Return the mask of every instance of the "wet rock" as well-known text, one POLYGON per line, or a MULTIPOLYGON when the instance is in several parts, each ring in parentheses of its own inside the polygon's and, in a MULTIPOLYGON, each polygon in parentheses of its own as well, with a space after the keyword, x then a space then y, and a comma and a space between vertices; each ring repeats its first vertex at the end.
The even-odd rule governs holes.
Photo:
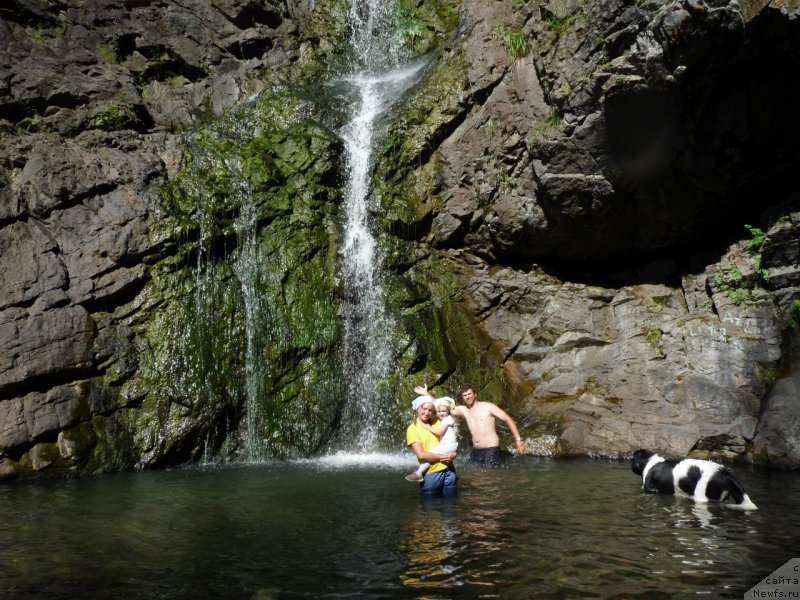
POLYGON ((17 478, 19 474, 15 466, 15 463, 9 459, 3 459, 0 463, 0 481, 9 481, 17 478))
POLYGON ((753 444, 753 454, 754 460, 774 466, 789 468, 796 468, 800 455, 800 449, 797 444, 796 438, 789 433, 797 430, 798 425, 798 401, 797 391, 793 384, 785 379, 775 383, 775 387, 766 402, 765 411, 759 424, 759 428, 753 444))
POLYGON ((88 459, 90 451, 97 442, 97 437, 94 430, 89 423, 83 423, 74 428, 60 431, 58 435, 57 444, 59 454, 61 458, 76 464, 84 462, 88 459))
MULTIPOLYGON (((91 4, 78 8, 59 2, 32 3, 14 0, 0 7, 0 120, 4 132, 0 141, 0 418, 0 459, 9 451, 25 459, 12 468, 14 473, 79 467, 99 471, 133 464, 134 447, 122 450, 108 440, 110 428, 97 420, 97 445, 93 441, 94 417, 109 414, 143 400, 142 389, 119 391, 138 371, 145 344, 136 325, 148 320, 147 311, 164 301, 157 291, 142 295, 160 258, 171 258, 179 233, 166 227, 160 188, 181 168, 180 130, 212 115, 220 115, 291 73, 299 45, 299 28, 281 5, 225 0, 195 8, 172 2, 138 2, 91 4), (43 441, 57 439, 58 446, 43 441)), ((301 17, 318 22, 313 35, 320 36, 325 10, 310 7, 301 17)), ((120 428, 128 418, 108 418, 120 428)), ((302 69, 320 68, 308 62, 302 69)), ((12 466, 3 470, 11 478, 12 466)))

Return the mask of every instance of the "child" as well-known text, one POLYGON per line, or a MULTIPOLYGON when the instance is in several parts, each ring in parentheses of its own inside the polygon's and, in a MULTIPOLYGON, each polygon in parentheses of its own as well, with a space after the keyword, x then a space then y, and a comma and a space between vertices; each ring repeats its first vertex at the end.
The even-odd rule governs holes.
MULTIPOLYGON (((435 400, 434 403, 439 421, 433 426, 422 423, 420 424, 440 439, 440 444, 430 450, 437 454, 446 454, 457 451, 458 447, 457 435, 454 418, 450 414, 451 409, 456 407, 452 398, 446 397, 442 397, 435 400)), ((422 482, 425 473, 431 465, 427 462, 422 462, 414 473, 407 475, 404 479, 414 482, 422 482)))

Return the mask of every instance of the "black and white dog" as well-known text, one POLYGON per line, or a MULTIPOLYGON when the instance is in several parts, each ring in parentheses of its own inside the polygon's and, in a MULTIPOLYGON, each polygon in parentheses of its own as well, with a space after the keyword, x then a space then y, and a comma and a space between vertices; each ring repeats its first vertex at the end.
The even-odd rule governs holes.
POLYGON ((722 466, 711 461, 694 459, 668 460, 648 450, 640 449, 634 453, 631 466, 633 473, 642 476, 644 492, 664 494, 674 494, 690 497, 699 502, 718 501, 740 509, 753 510, 758 508, 750 499, 738 481, 722 466))

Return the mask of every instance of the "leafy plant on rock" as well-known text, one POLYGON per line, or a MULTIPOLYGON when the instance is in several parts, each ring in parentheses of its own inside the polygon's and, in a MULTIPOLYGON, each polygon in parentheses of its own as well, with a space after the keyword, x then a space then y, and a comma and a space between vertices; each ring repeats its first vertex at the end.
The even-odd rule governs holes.
POLYGON ((745 227, 750 233, 752 238, 748 243, 748 249, 752 258, 754 267, 764 282, 768 282, 769 276, 767 269, 763 268, 762 263, 762 248, 767 234, 759 228, 746 224, 745 227))
POLYGON ((724 267, 717 271, 715 278, 715 283, 716 287, 722 290, 726 290, 729 298, 736 306, 740 306, 753 300, 752 291, 745 286, 744 277, 740 268, 734 265, 727 268, 724 267))
POLYGON ((94 125, 98 128, 107 131, 112 131, 121 129, 124 125, 124 116, 118 107, 113 105, 110 105, 101 110, 94 118, 94 125))
POLYGON ((527 37, 524 32, 520 31, 508 30, 504 28, 500 28, 499 33, 504 43, 509 58, 513 61, 518 61, 528 55, 530 48, 527 37))

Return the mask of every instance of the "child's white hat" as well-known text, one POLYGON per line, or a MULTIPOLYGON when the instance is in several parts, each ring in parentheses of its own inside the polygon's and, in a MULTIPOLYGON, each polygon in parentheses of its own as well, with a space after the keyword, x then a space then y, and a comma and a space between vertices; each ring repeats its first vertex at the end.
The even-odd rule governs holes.
POLYGON ((440 406, 446 406, 451 409, 451 410, 455 408, 455 404, 454 400, 450 397, 441 397, 436 399, 433 405, 437 408, 440 406))

